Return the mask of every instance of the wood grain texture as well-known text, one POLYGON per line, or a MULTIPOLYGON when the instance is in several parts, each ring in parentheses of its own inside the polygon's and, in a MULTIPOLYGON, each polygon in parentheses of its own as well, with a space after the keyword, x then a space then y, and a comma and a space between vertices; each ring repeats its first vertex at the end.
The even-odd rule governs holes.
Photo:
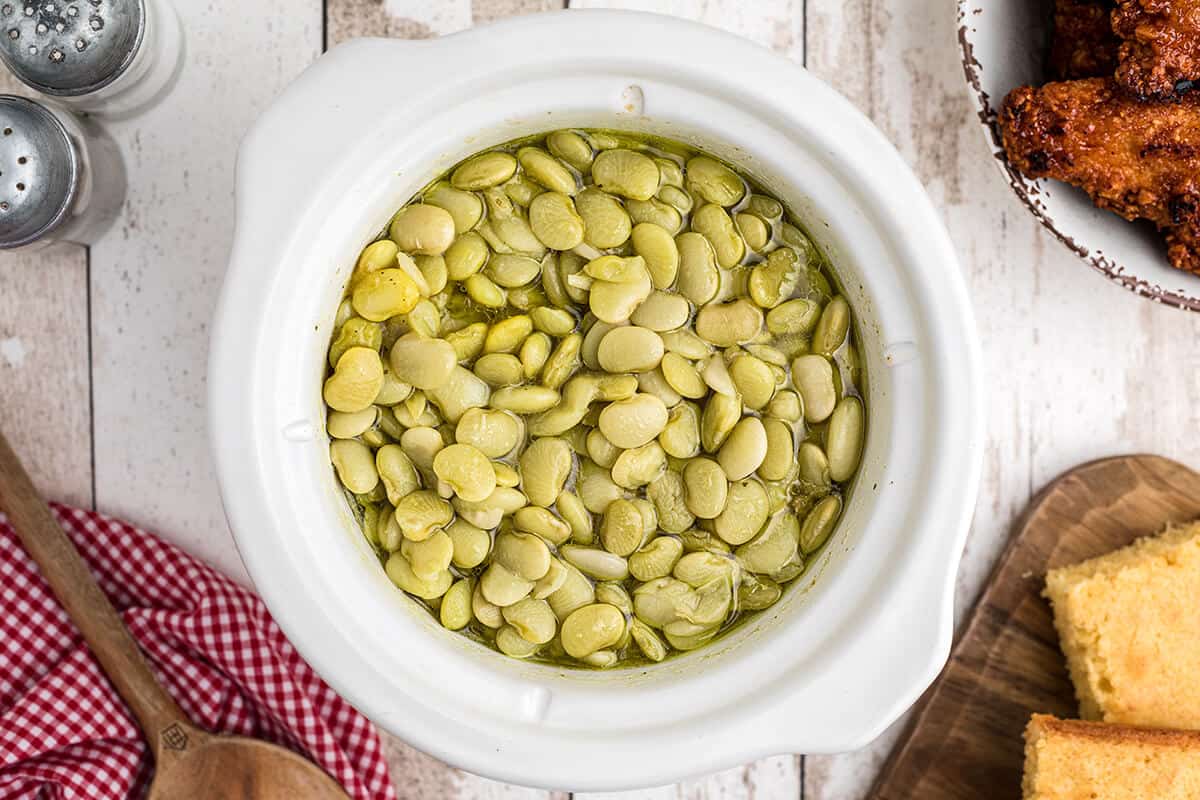
MULTIPOLYGON (((405 0, 328 0, 328 38, 331 46, 354 36, 373 35, 421 38, 445 34, 504 16, 561 8, 563 4, 547 0, 453 0, 434 4, 405 0)), ((667 2, 576 0, 570 7, 625 8, 671 13, 729 29, 777 49, 801 62, 803 58, 803 15, 800 0, 775 0, 751 5, 730 0, 674 0, 667 2)), ((675 798, 787 798, 800 796, 800 758, 793 756, 783 756, 669 787, 606 795, 578 794, 578 798, 636 798, 648 800, 675 798)), ((389 758, 394 774, 402 772, 409 796, 507 797, 543 795, 453 771, 389 736, 389 758)))
MULTIPOLYGON (((540 0, 446 0, 432 4, 421 0, 326 0, 328 46, 333 46, 348 39, 361 36, 381 36, 412 39, 441 36, 508 15, 562 8, 561 2, 540 0)), ((381 731, 392 776, 401 800, 433 800, 437 798, 469 798, 481 800, 558 800, 566 795, 505 784, 455 769, 411 747, 398 738, 381 731)))
POLYGON ((93 507, 92 485, 88 283, 87 251, 81 247, 62 243, 36 252, 0 253, 0 425, 27 466, 41 495, 86 508, 93 507))
MULTIPOLYGON (((0 426, 25 464, 42 496, 83 507, 94 508, 91 453, 92 435, 90 384, 88 254, 85 247, 60 243, 44 249, 0 253, 0 426)), ((7 72, 0 69, 0 92, 28 96, 33 95, 7 72)))
MULTIPOLYGON (((970 608, 1006 540, 1011 522, 1039 486, 1073 464, 1120 452, 1157 452, 1187 463, 1200 463, 1200 441, 1184 432, 1194 430, 1200 410, 1199 317, 1148 303, 1101 279, 1037 225, 1008 189, 989 155, 965 89, 956 43, 953 3, 903 3, 896 0, 807 0, 808 68, 843 92, 881 128, 922 180, 947 224, 971 290, 987 366, 988 441, 981 492, 958 580, 958 615, 970 608)), ((855 800, 864 796, 902 726, 902 721, 872 746, 852 755, 806 759, 806 797, 816 800, 855 800)))
POLYGON ((695 20, 749 39, 803 64, 805 56, 804 17, 804 0, 756 0, 752 3, 741 0, 569 0, 570 8, 605 8, 655 12, 695 20))
MULTIPOLYGON (((734 0, 569 0, 570 8, 610 8, 664 13, 701 22, 742 36, 770 48, 800 64, 804 63, 805 53, 803 0, 761 0, 751 3, 734 0)), ((613 794, 577 793, 577 800, 738 800, 799 798, 802 793, 803 760, 801 756, 780 755, 740 767, 666 787, 613 794)))
POLYGON ((148 797, 178 800, 219 797, 231 800, 271 797, 303 797, 315 800, 345 800, 347 794, 320 767, 284 748, 248 738, 211 736, 193 725, 155 675, 146 657, 68 536, 59 525, 4 435, 0 432, 0 506, 25 549, 82 636, 107 677, 132 712, 150 745, 156 771, 148 797))
POLYGON ((1050 484, 1019 520, 1010 543, 971 616, 946 669, 929 692, 891 756, 870 796, 875 800, 965 800, 988 796, 1017 796, 1024 762, 1022 733, 1032 713, 1049 713, 1061 717, 1077 717, 1077 705, 1048 602, 1041 597, 1046 571, 1123 548, 1136 538, 1160 532, 1167 524, 1187 522, 1200 516, 1200 473, 1157 455, 1109 458, 1073 469, 1050 484))
POLYGON ((112 604, 103 592, 82 557, 39 495, 22 463, 4 435, 0 432, 0 506, 26 551, 37 565, 40 572, 119 694, 130 708, 150 742, 156 759, 162 754, 157 733, 169 725, 186 721, 184 713, 155 677, 148 662, 112 604))
POLYGON ((781 755, 764 759, 754 763, 671 785, 623 792, 607 793, 575 793, 572 800, 790 800, 800 797, 802 756, 781 755))
POLYGON ((241 136, 269 101, 320 53, 322 25, 320 2, 204 0, 176 4, 186 35, 187 58, 177 85, 161 104, 134 119, 109 125, 125 156, 130 189, 123 213, 111 232, 92 249, 93 373, 96 424, 96 502, 100 508, 156 531, 240 582, 249 582, 227 528, 212 467, 207 434, 206 371, 210 321, 225 270, 233 228, 234 161, 241 136))
POLYGON ((167 747, 161 753, 167 758, 159 763, 156 775, 148 793, 148 800, 208 800, 215 797, 224 800, 250 800, 303 798, 307 800, 350 800, 342 786, 315 764, 302 756, 282 747, 259 740, 242 737, 209 735, 188 725, 183 731, 186 737, 184 749, 178 750, 167 747))
MULTIPOLYGON (((1005 542, 1011 521, 1039 484, 1071 464, 1115 452, 1152 451, 1200 464, 1200 440, 1188 435, 1200 422, 1200 318, 1151 305, 1097 278, 1039 228, 1011 195, 988 156, 963 87, 954 35, 953 4, 871 0, 612 0, 603 5, 676 13, 732 30, 788 54, 840 89, 877 122, 917 172, 945 217, 972 290, 989 370, 989 440, 983 486, 959 581, 959 609, 973 601, 1005 542)), ((245 577, 217 501, 205 434, 203 394, 207 327, 230 240, 233 148, 250 119, 318 53, 322 39, 321 0, 197 0, 178 4, 187 30, 189 61, 179 86, 164 106, 114 131, 126 152, 132 190, 124 222, 93 253, 94 356, 96 388, 97 496, 100 506, 151 526, 241 580, 245 577)), ((44 493, 70 502, 91 505, 91 449, 88 407, 88 270, 85 252, 68 248, 0 257, 0 418, 44 493)), ((540 10, 555 3, 529 0, 326 0, 329 43, 360 35, 431 37, 505 14, 540 10)), ((806 759, 807 798, 853 800, 865 795, 896 732, 857 755, 806 759)), ((442 768, 425 769, 426 757, 389 742, 398 784, 404 797, 487 797, 510 790, 442 768)), ((736 770, 665 796, 736 796, 743 775, 757 797, 795 797, 787 778, 776 784, 736 770)), ((786 773, 796 762, 785 758, 776 766, 786 773)))

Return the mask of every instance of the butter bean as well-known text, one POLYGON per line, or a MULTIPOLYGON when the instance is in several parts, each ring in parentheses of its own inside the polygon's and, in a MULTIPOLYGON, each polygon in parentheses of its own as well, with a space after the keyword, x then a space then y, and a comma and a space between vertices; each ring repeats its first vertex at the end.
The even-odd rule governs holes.
POLYGON ((430 600, 440 597, 446 593, 453 581, 451 574, 447 570, 439 573, 430 580, 425 580, 416 576, 407 560, 399 553, 393 553, 388 559, 385 565, 385 572, 395 585, 406 592, 423 599, 430 600))
POLYGON ((448 211, 453 219, 456 233, 461 234, 474 228, 482 218, 483 205, 478 196, 473 193, 456 189, 444 182, 439 182, 422 198, 425 204, 439 207, 448 211))
POLYGON ((790 425, 778 419, 769 418, 762 420, 767 441, 766 455, 758 469, 759 475, 766 480, 784 480, 791 470, 794 462, 794 447, 793 436, 790 425))
POLYGON ((664 348, 661 338, 652 330, 635 325, 614 328, 601 341, 596 355, 602 368, 610 373, 645 372, 655 369, 661 361, 664 353, 664 348))
POLYGON ((571 131, 557 131, 547 136, 547 146, 551 153, 577 170, 586 174, 590 171, 594 156, 591 147, 584 138, 571 131))
POLYGON ((570 170, 550 154, 535 147, 522 147, 517 154, 517 159, 529 178, 552 192, 568 196, 574 195, 577 190, 576 181, 570 170))
POLYGON ((731 545, 740 545, 752 539, 762 528, 767 521, 770 511, 770 506, 766 490, 757 480, 742 480, 730 484, 725 508, 714 521, 714 531, 723 540, 731 545))
POLYGON ((526 641, 536 644, 545 644, 553 638, 557 629, 557 621, 550 606, 544 599, 525 598, 510 606, 503 608, 502 615, 512 628, 526 641))
POLYGON ((527 386, 505 387, 492 393, 490 403, 495 408, 509 411, 519 414, 531 414, 546 411, 558 404, 560 397, 558 391, 542 386, 527 386))
POLYGON ((591 604, 575 610, 563 622, 561 632, 562 644, 567 653, 574 658, 583 658, 617 643, 624 633, 625 625, 624 615, 616 607, 606 604, 591 604))
POLYGON ((800 548, 805 555, 811 554, 825 544, 831 533, 841 512, 842 504, 841 499, 835 495, 830 495, 818 502, 808 513, 800 530, 799 539, 800 548))
POLYGON ((399 249, 409 254, 432 255, 442 255, 453 242, 455 235, 455 220, 447 210, 434 205, 417 204, 404 207, 394 216, 389 229, 389 236, 398 245, 399 249))
POLYGON ((773 396, 776 388, 775 375, 765 362, 753 356, 745 355, 734 358, 728 366, 729 374, 738 393, 742 396, 744 405, 749 409, 758 410, 766 406, 773 396))
POLYGON ((498 286, 510 289, 525 286, 538 277, 542 271, 540 262, 529 256, 517 254, 498 254, 491 257, 486 266, 484 272, 498 286))
POLYGON ((445 532, 452 542, 453 551, 452 564, 460 569, 473 569, 484 561, 491 548, 491 538, 487 532, 461 519, 456 519, 445 528, 445 532))
POLYGON ((453 187, 462 190, 479 190, 504 183, 514 175, 517 167, 517 160, 510 154, 498 152, 487 152, 468 159, 455 169, 451 177, 453 187))
POLYGON ((730 169, 714 159, 704 156, 697 156, 690 159, 686 164, 687 186, 689 191, 719 206, 731 206, 736 204, 745 196, 745 187, 743 181, 730 169))
POLYGON ((602 250, 618 247, 628 240, 632 230, 632 223, 627 212, 615 198, 595 188, 586 188, 578 194, 575 201, 577 212, 584 221, 585 227, 584 241, 591 246, 602 250))
POLYGON ((641 446, 649 442, 660 434, 666 426, 668 419, 667 409, 660 399, 650 394, 636 394, 627 400, 615 401, 604 408, 599 417, 599 427, 606 437, 618 447, 628 449, 641 446))
POLYGON ((703 519, 715 519, 724 509, 728 496, 728 484, 727 475, 717 462, 707 458, 695 458, 688 462, 683 472, 686 506, 692 514, 703 519))
POLYGON ((597 580, 607 580, 620 581, 628 577, 628 565, 625 558, 609 551, 576 545, 565 545, 558 550, 565 560, 586 575, 597 580))
POLYGON ((486 455, 476 448, 468 444, 454 443, 440 450, 435 456, 433 462, 433 469, 439 479, 450 485, 456 495, 470 502, 477 502, 486 499, 496 489, 496 476, 491 464, 486 455))
POLYGON ((660 535, 628 558, 630 572, 637 580, 645 582, 670 575, 683 553, 683 546, 679 539, 660 535))
POLYGON ((718 270, 716 254, 710 241, 698 232, 686 232, 676 237, 675 241, 679 254, 679 263, 676 290, 694 305, 704 305, 715 297, 720 285, 720 274, 718 270))
POLYGON ((466 232, 461 235, 449 246, 443 257, 446 265, 448 278, 455 281, 462 281, 470 276, 479 272, 484 266, 489 256, 488 244, 479 234, 472 232, 466 232))
POLYGON ((802 398, 805 418, 810 423, 821 423, 832 414, 838 399, 838 395, 834 382, 833 366, 825 357, 813 354, 799 357, 792 363, 792 382, 802 398))
POLYGON ((861 401, 855 397, 846 397, 839 402, 830 417, 826 438, 826 451, 828 455, 830 477, 836 482, 845 482, 853 475, 859 464, 864 434, 864 413, 861 401))
POLYGON ((638 306, 631 316, 631 321, 636 325, 658 332, 662 332, 674 330, 687 324, 691 313, 691 307, 685 298, 678 294, 656 291, 638 306))
POLYGON ((340 481, 347 489, 356 494, 364 494, 374 489, 380 479, 370 449, 362 443, 353 439, 331 441, 330 456, 340 481))
POLYGON ((533 534, 556 546, 566 543, 570 538, 572 534, 570 526, 547 508, 529 505, 519 509, 513 514, 513 523, 517 530, 533 534))
POLYGON ((659 442, 666 453, 672 457, 684 459, 693 457, 699 454, 701 445, 700 428, 700 414, 695 405, 691 403, 681 403, 670 410, 667 424, 659 436, 659 442))
POLYGON ((467 626, 472 619, 471 602, 472 585, 469 579, 461 579, 453 583, 443 596, 439 610, 439 619, 443 626, 450 630, 459 630, 467 626))
POLYGON ((842 346, 846 339, 850 322, 850 313, 849 306, 844 297, 839 296, 832 299, 824 309, 813 333, 813 351, 829 357, 842 346))
POLYGON ((562 491, 565 483, 571 472, 573 460, 570 447, 564 440, 556 438, 544 438, 533 441, 520 456, 518 468, 522 479, 522 487, 530 502, 537 506, 548 507, 553 504, 562 491))
POLYGON ((398 269, 384 269, 369 273, 355 283, 351 297, 354 310, 359 316, 370 321, 381 322, 397 315, 407 313, 416 305, 420 298, 420 291, 415 281, 404 271, 398 269))
POLYGON ((400 500, 396 507, 395 516, 405 538, 414 541, 423 541, 431 536, 434 532, 451 521, 453 514, 450 504, 430 490, 419 490, 411 493, 400 500))
POLYGON ((383 364, 377 352, 363 347, 351 347, 339 359, 334 374, 324 383, 323 396, 327 405, 336 411, 354 413, 367 409, 373 404, 383 384, 383 364))
POLYGON ((718 205, 708 203, 694 212, 691 222, 692 230, 704 236, 712 245, 718 265, 723 268, 728 269, 740 263, 745 253, 745 245, 728 213, 718 205))
POLYGON ((726 347, 750 341, 760 334, 763 323, 763 316, 760 309, 745 299, 738 299, 726 303, 712 304, 702 307, 696 316, 696 333, 706 341, 718 347, 726 347))
POLYGON ((546 575, 550 568, 551 558, 550 552, 545 543, 540 537, 527 533, 514 532, 498 534, 492 553, 494 562, 501 565, 513 574, 530 581, 537 581, 546 575))
POLYGON ((718 452, 718 462, 724 470, 728 478, 733 481, 741 480, 756 471, 765 458, 767 450, 767 436, 762 421, 756 417, 744 417, 735 426, 718 452))
POLYGON ((610 504, 604 513, 600 531, 600 540, 606 550, 619 556, 629 556, 641 546, 647 533, 644 528, 642 516, 637 506, 631 501, 619 498, 610 504))
POLYGON ((651 158, 635 151, 620 149, 602 151, 595 159, 592 166, 592 176, 599 188, 605 191, 635 200, 649 200, 659 188, 659 168, 651 158))
POLYGON ((457 355, 452 344, 442 339, 425 338, 415 334, 407 334, 399 339, 393 346, 390 355, 390 363, 393 373, 401 380, 423 390, 437 389, 448 381, 457 363, 457 355))
POLYGON ((762 251, 770 241, 770 230, 765 222, 761 218, 749 213, 738 213, 735 218, 735 223, 738 231, 750 249, 757 252, 762 251))

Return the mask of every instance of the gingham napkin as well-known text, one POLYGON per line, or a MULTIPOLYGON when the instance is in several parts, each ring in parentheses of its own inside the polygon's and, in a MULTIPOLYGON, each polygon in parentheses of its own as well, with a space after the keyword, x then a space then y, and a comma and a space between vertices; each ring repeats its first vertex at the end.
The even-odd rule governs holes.
MULTIPOLYGON (((102 515, 55 505, 51 508, 150 660, 160 680, 193 722, 210 731, 251 736, 281 744, 312 759, 341 783, 352 797, 364 800, 395 800, 379 738, 371 724, 332 691, 297 654, 256 596, 180 550, 136 528, 102 515)), ((149 751, 138 728, 4 518, 0 513, 0 798, 71 800, 143 797, 152 777, 149 751)))

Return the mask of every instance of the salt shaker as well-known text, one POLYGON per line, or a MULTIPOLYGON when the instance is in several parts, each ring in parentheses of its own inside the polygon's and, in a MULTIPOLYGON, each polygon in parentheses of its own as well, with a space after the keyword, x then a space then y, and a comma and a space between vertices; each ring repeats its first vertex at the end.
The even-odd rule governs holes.
POLYGON ((31 88, 79 111, 114 117, 129 116, 151 105, 167 92, 177 76, 182 56, 182 33, 179 20, 168 0, 0 0, 0 58, 16 77, 31 88))
POLYGON ((32 248, 58 241, 92 244, 114 222, 124 198, 125 184, 123 164, 115 143, 96 124, 45 104, 13 95, 0 95, 0 249, 32 248))

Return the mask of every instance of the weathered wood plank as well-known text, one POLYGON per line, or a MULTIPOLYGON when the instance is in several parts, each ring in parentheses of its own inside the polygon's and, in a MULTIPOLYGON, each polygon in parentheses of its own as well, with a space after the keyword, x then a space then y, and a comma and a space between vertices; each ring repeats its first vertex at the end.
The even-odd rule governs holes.
POLYGON ((1102 459, 1070 470, 1043 489, 1012 530, 1012 539, 969 620, 952 658, 920 714, 919 728, 902 737, 873 796, 873 800, 975 800, 980 797, 1015 796, 1021 783, 1024 752, 1022 733, 1034 711, 1061 717, 1076 716, 1078 705, 1059 644, 1050 605, 1041 597, 1045 572, 1115 551, 1142 537, 1156 534, 1169 524, 1185 523, 1200 516, 1200 473, 1169 459, 1149 454, 1102 459))
MULTIPOLYGON (((1009 525, 1036 487, 1079 461, 1129 451, 1157 452, 1194 464, 1200 461, 1200 442, 1179 433, 1195 425, 1200 394, 1196 370, 1200 318, 1148 303, 1098 278, 1045 232, 1015 200, 989 157, 966 95, 956 48, 953 4, 913 4, 890 0, 808 0, 808 67, 842 91, 880 126, 918 173, 945 217, 970 284, 989 371, 987 390, 989 443, 985 459, 984 482, 958 582, 958 617, 976 597, 1006 539, 1009 525)), ((806 796, 818 800, 863 798, 894 738, 893 732, 859 754, 806 760, 806 796)))
POLYGON ((247 578, 228 532, 209 455, 205 381, 210 321, 226 266, 233 223, 233 164, 241 136, 261 109, 320 52, 322 23, 319 1, 300 7, 292 0, 264 0, 249 4, 233 0, 208 0, 202 3, 176 3, 186 32, 188 60, 172 93, 159 105, 134 119, 109 125, 124 154, 130 191, 123 213, 112 231, 92 249, 93 369, 96 428, 96 502, 102 509, 149 526, 240 581, 247 578))
POLYGON ((563 9, 564 0, 453 0, 431 3, 420 0, 327 0, 326 7, 328 45, 332 46, 351 38, 369 36, 414 39, 436 37, 509 16, 563 9))
MULTIPOLYGON (((753 3, 728 0, 570 0, 570 8, 616 8, 664 13, 698 21, 739 35, 771 48, 799 63, 804 63, 804 0, 763 0, 753 3)), ((802 759, 798 756, 781 755, 702 778, 683 782, 674 786, 616 794, 576 794, 577 800, 706 800, 751 800, 755 798, 797 798, 801 796, 802 759)))
MULTIPOLYGON (((477 24, 516 14, 561 8, 562 3, 551 0, 455 0, 432 3, 417 0, 326 0, 327 45, 332 46, 351 38, 363 36, 382 36, 398 38, 429 38, 455 32, 477 24)), ((500 783, 455 769, 411 747, 398 738, 382 733, 394 783, 402 800, 439 800, 453 798, 488 800, 552 800, 566 796, 500 783)))
POLYGON ((798 63, 804 63, 804 0, 760 0, 750 3, 739 0, 569 0, 570 8, 608 8, 655 12, 691 19, 740 35, 787 56, 798 63))
MULTIPOLYGON (((0 425, 43 496, 84 507, 93 507, 90 347, 90 310, 87 250, 80 246, 61 244, 34 251, 0 253, 0 425)), ((33 95, 6 72, 0 70, 0 93, 33 95)))
POLYGON ((508 17, 546 11, 562 10, 565 6, 565 0, 472 0, 472 22, 477 25, 508 17))
POLYGON ((86 249, 62 243, 36 252, 3 253, 0 257, 0 424, 43 496, 85 507, 92 507, 91 418, 89 355, 88 271, 86 249))
POLYGON ((802 757, 797 755, 782 755, 763 759, 754 763, 671 785, 616 793, 575 793, 572 800, 786 800, 800 797, 802 757))

